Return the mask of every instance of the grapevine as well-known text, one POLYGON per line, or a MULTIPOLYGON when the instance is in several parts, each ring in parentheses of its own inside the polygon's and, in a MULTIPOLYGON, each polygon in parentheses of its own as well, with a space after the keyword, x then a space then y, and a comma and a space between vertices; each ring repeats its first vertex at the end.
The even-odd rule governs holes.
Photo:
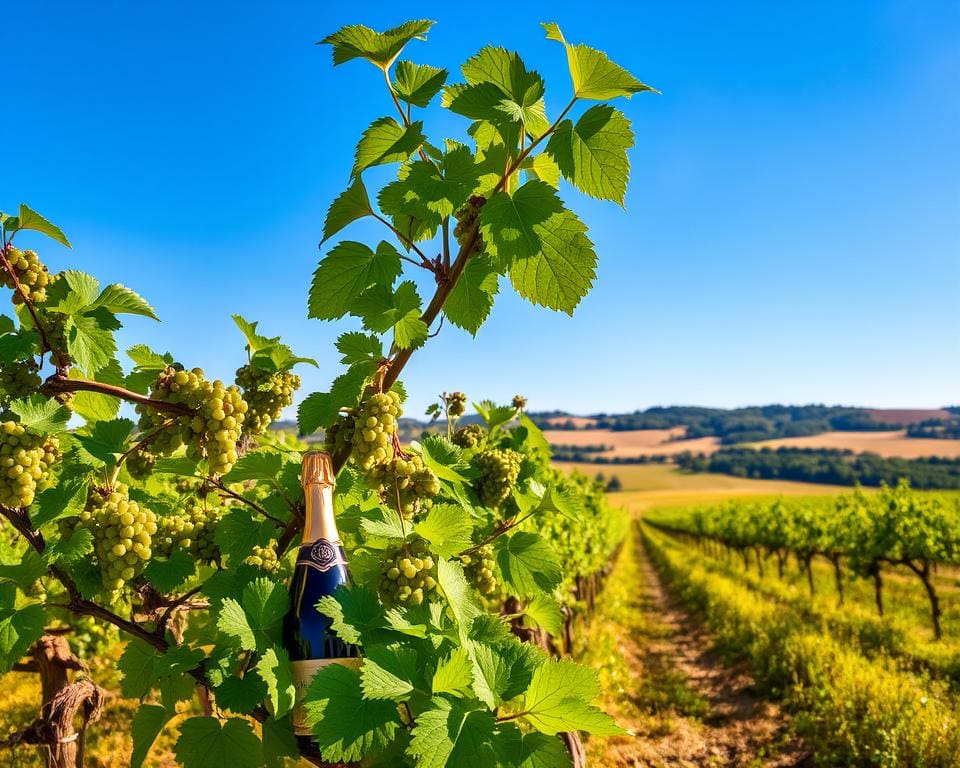
MULTIPOLYGON (((577 732, 616 733, 614 721, 593 704, 596 687, 588 671, 523 647, 521 630, 540 623, 554 633, 561 603, 573 605, 563 571, 580 572, 557 506, 580 507, 600 535, 589 562, 595 576, 617 543, 609 509, 551 473, 543 436, 524 414, 526 402, 477 407, 479 423, 457 429, 468 403, 461 391, 443 394, 447 435, 423 434, 417 444, 401 445, 402 373, 414 354, 450 323, 475 335, 509 284, 532 303, 571 314, 593 284, 598 259, 584 224, 557 193, 559 176, 588 195, 624 203, 629 122, 610 102, 650 89, 594 48, 568 45, 556 25, 547 25, 548 37, 565 50, 574 78, 566 106, 548 116, 543 79, 514 53, 489 46, 466 63, 460 84, 448 73, 399 58, 408 42, 425 39, 432 22, 414 21, 385 32, 349 27, 326 38, 338 64, 365 58, 378 68, 394 117, 380 118, 361 135, 347 190, 333 204, 323 226, 321 255, 308 295, 308 315, 320 321, 356 318, 322 368, 343 367, 326 390, 306 395, 296 408, 300 435, 324 434, 339 475, 334 502, 355 584, 307 607, 322 613, 361 651, 360 668, 328 665, 303 692, 315 740, 299 750, 314 764, 444 765, 455 747, 438 728, 438 745, 423 744, 439 712, 490 725, 470 737, 477 763, 500 768, 522 747, 530 764, 561 764, 561 731, 576 753, 577 732), (467 120, 456 141, 426 135, 424 126, 445 123, 413 116, 430 104, 467 120), (350 740, 320 706, 351 689, 351 720, 371 730, 350 740), (570 142, 588 137, 606 168, 585 170, 570 158, 570 142), (363 217, 385 230, 374 247, 338 233, 363 217), (544 719, 534 695, 540 682, 564 690, 565 704, 544 719), (576 57, 593 57, 605 70, 601 89, 583 80, 576 57), (501 666, 510 692, 483 683, 487 663, 501 666), (578 119, 593 108, 591 132, 575 132, 578 119), (376 660, 397 680, 384 689, 376 660), (371 185, 390 169, 397 173, 381 190, 371 185), (494 106, 477 116, 476 95, 494 106)), ((24 656, 49 625, 84 622, 117 632, 126 645, 117 663, 124 693, 145 702, 131 724, 135 759, 148 766, 157 732, 176 728, 175 758, 188 767, 205 763, 211 743, 238 746, 248 764, 279 764, 300 757, 292 730, 291 654, 280 638, 287 598, 284 571, 304 525, 304 500, 298 474, 303 443, 267 430, 292 403, 300 382, 292 366, 311 362, 237 314, 246 345, 231 365, 236 384, 176 363, 174 354, 139 343, 119 345, 118 328, 160 318, 144 297, 119 282, 104 283, 72 266, 52 276, 23 240, 42 235, 70 248, 64 232, 23 204, 17 213, 0 215, 0 282, 19 306, 0 321, 5 363, 0 378, 0 509, 25 567, 9 567, 0 596, 0 622, 22 633, 0 649, 3 673, 24 656), (197 692, 217 717, 200 717, 186 699, 197 692), (269 759, 260 737, 274 742, 269 759)))

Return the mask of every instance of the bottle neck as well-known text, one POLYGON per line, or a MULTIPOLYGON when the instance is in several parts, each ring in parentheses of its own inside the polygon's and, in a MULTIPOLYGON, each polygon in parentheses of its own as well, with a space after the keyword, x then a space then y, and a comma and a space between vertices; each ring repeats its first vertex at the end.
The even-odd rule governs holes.
POLYGON ((333 489, 330 485, 318 483, 311 483, 304 487, 305 497, 305 522, 303 534, 303 544, 311 544, 320 539, 325 539, 334 544, 340 544, 340 538, 337 530, 334 516, 333 489))

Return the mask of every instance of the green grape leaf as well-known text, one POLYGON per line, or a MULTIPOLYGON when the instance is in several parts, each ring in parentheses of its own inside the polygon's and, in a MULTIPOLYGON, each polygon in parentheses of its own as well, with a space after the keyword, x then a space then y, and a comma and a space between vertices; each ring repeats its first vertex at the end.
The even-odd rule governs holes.
POLYGON ((473 672, 473 665, 469 656, 464 648, 458 648, 451 651, 449 655, 440 660, 433 675, 431 687, 434 694, 447 694, 462 698, 472 696, 473 672))
POLYGON ((542 249, 541 238, 544 226, 563 210, 563 205, 553 187, 539 180, 528 180, 512 193, 500 192, 490 198, 480 210, 480 231, 489 250, 504 265, 509 265, 519 259, 530 259, 539 255, 542 249))
POLYGON ((425 140, 422 122, 414 122, 407 126, 400 125, 393 117, 383 117, 374 121, 364 132, 357 146, 355 161, 351 174, 352 177, 357 177, 366 169, 379 165, 397 162, 404 162, 419 149, 425 140))
POLYGON ((48 298, 44 305, 50 310, 68 315, 72 315, 81 313, 90 307, 96 299, 100 292, 100 285, 98 280, 91 275, 77 270, 68 270, 61 273, 61 278, 47 288, 48 298))
POLYGON ((133 745, 130 761, 130 768, 140 768, 144 763, 153 744, 170 718, 166 709, 162 706, 154 704, 141 704, 134 714, 130 729, 133 745))
POLYGON ((121 680, 121 689, 124 696, 128 698, 140 698, 146 695, 156 683, 159 677, 158 671, 159 651, 139 640, 134 640, 127 643, 117 665, 123 676, 121 680))
POLYGON ((392 285, 402 270, 400 254, 386 242, 381 242, 376 253, 362 243, 351 241, 343 241, 334 247, 321 262, 314 274, 308 298, 308 315, 312 318, 326 320, 338 319, 346 314, 365 290, 374 285, 383 287, 392 285))
POLYGON ((160 371, 175 361, 169 353, 162 355, 153 351, 147 346, 142 344, 133 346, 127 350, 127 355, 139 369, 156 371, 160 371))
POLYGON ((89 435, 78 433, 74 435, 87 453, 105 463, 115 464, 117 458, 127 450, 127 442, 136 427, 131 420, 123 418, 94 423, 89 435))
POLYGON ((422 302, 413 281, 404 281, 398 285, 396 291, 392 292, 385 286, 381 285, 374 286, 366 291, 353 305, 350 313, 362 317, 365 327, 375 332, 384 332, 392 328, 394 332, 396 346, 405 349, 419 346, 427 339, 429 330, 420 315, 422 302))
POLYGON ((383 749, 393 740, 398 729, 403 728, 394 701, 365 699, 358 672, 339 664, 332 664, 321 668, 313 678, 305 694, 304 703, 307 724, 311 729, 318 747, 327 761, 354 762, 373 752, 383 749))
POLYGON ((276 479, 284 465, 283 457, 277 453, 266 452, 261 450, 249 453, 240 458, 227 475, 222 478, 223 482, 229 484, 255 480, 272 481, 276 479))
POLYGON ((295 687, 292 668, 287 651, 282 648, 268 648, 258 661, 256 667, 259 674, 267 686, 267 698, 273 715, 281 718, 287 713, 291 711, 294 705, 295 687))
POLYGON ((407 527, 402 520, 396 510, 386 507, 378 506, 364 514, 360 522, 360 528, 366 535, 370 537, 395 541, 401 541, 405 539, 407 534, 407 527))
POLYGON ((249 672, 242 677, 229 676, 215 688, 216 700, 219 707, 226 709, 237 714, 248 714, 264 701, 268 694, 268 686, 258 673, 249 672))
POLYGON ((550 217, 545 223, 535 225, 533 229, 540 242, 541 251, 529 258, 519 257, 513 262, 509 273, 511 282, 519 294, 533 303, 572 315, 580 300, 590 292, 595 274, 597 258, 592 243, 586 235, 586 228, 573 212, 565 211, 550 217))
POLYGON ((437 567, 438 571, 437 581, 440 589, 445 596, 454 619, 463 632, 469 627, 472 621, 482 610, 474 600, 472 591, 464 575, 463 568, 460 563, 440 557, 437 567))
POLYGON ((159 321, 159 318, 148 302, 132 290, 120 284, 111 284, 104 288, 100 294, 91 304, 89 309, 102 308, 114 314, 130 314, 144 316, 159 321))
POLYGON ((370 215, 373 213, 366 189, 359 175, 354 180, 350 187, 335 199, 328 210, 324 224, 323 237, 321 244, 353 222, 370 215))
POLYGON ((558 737, 535 732, 521 733, 518 728, 515 732, 515 737, 518 743, 510 743, 508 754, 515 768, 572 768, 571 757, 562 740, 558 737))
POLYGON ((30 547, 13 563, 0 563, 0 582, 7 581, 15 584, 25 590, 46 573, 48 565, 44 557, 30 547))
POLYGON ((170 474, 185 477, 195 477, 199 470, 197 461, 184 456, 180 457, 159 458, 154 467, 154 473, 163 474, 170 474))
POLYGON ((0 609, 0 674, 6 673, 17 663, 35 641, 43 634, 46 618, 46 613, 42 606, 37 604, 32 604, 17 610, 0 609))
MULTIPOLYGON (((269 338, 262 335, 258 332, 257 328, 259 324, 257 321, 251 322, 246 320, 241 316, 237 314, 231 316, 237 326, 245 338, 247 349, 253 354, 263 349, 269 348, 278 342, 279 338, 269 338)), ((162 359, 156 362, 163 362, 162 359)), ((161 365, 161 369, 165 366, 161 365)))
POLYGON ((555 637, 559 637, 563 629, 563 619, 560 606, 551 594, 539 594, 529 599, 524 608, 524 618, 534 625, 542 628, 555 637))
POLYGON ((379 197, 384 210, 392 215, 405 213, 429 222, 434 226, 439 224, 442 218, 453 215, 468 199, 475 190, 479 180, 479 170, 472 152, 466 145, 451 143, 450 149, 443 155, 439 163, 420 160, 409 164, 406 175, 383 190, 379 197))
POLYGON ((342 334, 337 340, 336 347, 343 356, 341 360, 343 364, 350 365, 357 363, 379 362, 383 357, 383 345, 379 338, 371 334, 366 334, 359 332, 350 332, 342 334))
POLYGON ((333 60, 335 66, 357 58, 363 58, 384 70, 388 69, 407 43, 414 39, 425 40, 427 33, 435 22, 427 20, 409 21, 380 33, 364 25, 352 25, 344 27, 320 41, 320 44, 330 44, 333 48, 333 60))
POLYGON ((19 217, 8 217, 3 226, 7 231, 30 230, 39 232, 69 248, 73 248, 61 229, 33 210, 21 202, 19 209, 19 217))
POLYGON ((472 642, 467 646, 472 663, 473 675, 473 689, 477 697, 492 709, 497 707, 504 699, 504 693, 510 687, 512 674, 510 660, 499 649, 483 643, 472 642))
POLYGON ((532 177, 540 180, 548 184, 556 190, 559 186, 561 172, 557 163, 551 155, 546 152, 542 152, 532 157, 528 157, 524 162, 522 166, 523 170, 532 177))
POLYGON ((195 573, 197 562, 189 553, 183 550, 176 550, 167 558, 152 558, 144 571, 144 577, 163 593, 169 593, 182 586, 195 573))
POLYGON ((75 528, 69 536, 60 539, 47 549, 46 553, 51 561, 69 565, 94 551, 93 533, 87 528, 75 528))
POLYGON ((516 531, 509 535, 501 536, 496 542, 497 560, 505 582, 514 595, 525 597, 551 591, 561 582, 562 572, 556 553, 550 545, 537 534, 524 531, 516 531))
POLYGON ((177 758, 184 768, 263 768, 263 747, 247 719, 229 718, 222 722, 218 718, 198 716, 189 718, 180 724, 180 736, 174 747, 177 758))
POLYGON ((492 713, 477 710, 471 711, 462 703, 435 697, 431 702, 431 708, 417 716, 408 753, 416 759, 416 768, 486 768, 498 764, 490 743, 494 737, 495 721, 492 713))
POLYGON ((431 551, 442 557, 453 557, 472 545, 473 524, 469 511, 459 505, 447 504, 436 504, 429 509, 424 517, 415 524, 415 529, 418 534, 429 542, 431 551))
POLYGON ((204 650, 197 648, 192 648, 184 644, 176 646, 172 646, 161 656, 157 660, 155 667, 157 676, 164 677, 178 675, 198 667, 205 657, 204 650))
MULTIPOLYGON (((116 418, 119 412, 121 402, 119 398, 99 393, 86 391, 80 391, 73 394, 72 409, 89 423, 101 421, 109 421, 116 418)), ((119 386, 125 386, 125 377, 118 361, 114 358, 96 374, 95 380, 99 382, 119 386)), ((83 378, 82 374, 76 369, 72 368, 68 371, 68 378, 75 379, 83 378)))
POLYGON ((619 111, 607 105, 595 105, 586 111, 574 125, 570 120, 563 120, 550 137, 546 150, 555 160, 564 177, 582 192, 592 197, 613 201, 623 205, 629 176, 630 167, 627 151, 634 143, 634 137, 629 120, 619 111))
POLYGON ((299 750, 292 724, 289 717, 280 718, 270 717, 262 725, 262 734, 265 764, 266 768, 285 768, 289 759, 299 759, 299 750))
POLYGON ((364 659, 361 671, 361 684, 365 698, 375 700, 389 700, 397 702, 406 701, 415 690, 423 686, 422 677, 418 670, 418 661, 416 651, 411 648, 405 648, 399 645, 389 646, 368 646, 364 648, 364 659))
POLYGON ((499 287, 499 276, 491 259, 483 254, 469 259, 459 279, 450 293, 443 307, 444 313, 453 324, 475 335, 490 313, 499 287))
POLYGON ((39 527, 62 518, 77 515, 85 505, 88 493, 88 482, 82 478, 62 479, 58 484, 40 493, 34 503, 35 512, 33 516, 34 524, 39 527))
POLYGON ((615 735, 625 733, 608 715, 590 703, 600 692, 594 671, 568 660, 548 660, 535 670, 521 705, 528 723, 542 733, 552 735, 566 731, 580 730, 597 735, 615 735))
POLYGON ((418 107, 425 108, 443 86, 448 75, 447 70, 426 65, 416 64, 410 61, 405 60, 397 62, 395 69, 395 80, 394 89, 398 97, 403 101, 418 107))
POLYGON ((236 640, 242 650, 257 650, 257 638, 243 609, 239 602, 229 597, 223 599, 217 619, 217 627, 223 634, 236 640))
POLYGON ((374 363, 368 362, 354 364, 343 374, 335 379, 329 393, 313 393, 303 400, 298 408, 298 427, 301 434, 311 434, 320 428, 330 426, 336 419, 340 409, 356 406, 365 382, 375 369, 374 363))
POLYGON ((375 635, 386 623, 382 606, 375 591, 359 585, 340 586, 333 594, 323 597, 317 604, 317 610, 331 619, 331 628, 344 642, 357 645, 366 645, 371 637, 375 635))
POLYGON ((622 96, 629 98, 635 93, 646 91, 661 92, 644 84, 624 69, 610 60, 604 53, 582 44, 574 45, 567 43, 556 23, 548 22, 543 24, 547 38, 562 43, 566 49, 569 69, 573 83, 575 97, 601 101, 622 96))
POLYGON ((483 121, 495 124, 499 122, 506 122, 511 119, 500 107, 506 99, 502 90, 493 83, 486 82, 473 85, 456 84, 447 86, 444 90, 441 103, 446 108, 473 121, 483 121))
POLYGON ((7 364, 26 359, 39 352, 39 336, 35 331, 22 329, 16 332, 10 331, 4 331, 0 337, 0 363, 7 364))
POLYGON ((487 82, 496 85, 503 95, 498 107, 501 121, 505 116, 511 120, 522 124, 527 133, 539 137, 550 127, 545 115, 544 96, 544 82, 538 73, 528 71, 518 54, 499 48, 487 46, 462 65, 461 69, 469 85, 477 87, 487 82))
POLYGON ((67 350, 79 368, 89 375, 94 376, 114 359, 118 349, 112 333, 120 328, 120 324, 112 313, 101 307, 89 312, 71 315, 67 320, 67 350))
POLYGON ((14 400, 9 403, 7 410, 18 417, 17 421, 26 428, 37 434, 43 435, 63 431, 66 427, 70 417, 70 411, 55 400, 49 399, 36 393, 28 398, 14 400))
POLYGON ((234 567, 251 553, 254 546, 264 546, 274 535, 276 530, 272 522, 256 516, 252 511, 245 508, 235 508, 224 516, 214 529, 214 539, 216 544, 234 567))
POLYGON ((283 584, 262 576, 246 585, 243 590, 242 599, 243 610, 250 621, 250 625, 257 636, 257 650, 263 650, 279 640, 280 625, 289 608, 289 600, 287 592, 283 584))

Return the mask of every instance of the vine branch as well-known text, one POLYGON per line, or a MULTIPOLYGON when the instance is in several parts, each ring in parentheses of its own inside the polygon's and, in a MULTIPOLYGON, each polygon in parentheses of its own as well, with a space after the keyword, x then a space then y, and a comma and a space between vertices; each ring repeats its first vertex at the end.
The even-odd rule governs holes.
POLYGON ((178 415, 194 415, 195 411, 186 405, 158 400, 149 397, 115 385, 84 379, 70 379, 61 370, 46 379, 40 390, 52 393, 86 391, 112 396, 130 402, 148 407, 158 411, 178 415))

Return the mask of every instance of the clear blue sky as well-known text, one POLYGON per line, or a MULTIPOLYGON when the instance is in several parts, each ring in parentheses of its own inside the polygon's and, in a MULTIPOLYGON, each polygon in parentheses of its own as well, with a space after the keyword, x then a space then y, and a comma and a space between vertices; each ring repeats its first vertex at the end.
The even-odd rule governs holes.
MULTIPOLYGON (((22 2, 4 36, 5 114, 0 124, 4 153, 1 208, 27 202, 66 229, 75 251, 43 245, 53 267, 76 266, 107 282, 122 281, 151 299, 164 323, 131 317, 119 340, 127 346, 141 340, 225 377, 243 360, 242 342, 228 315, 239 310, 322 364, 318 371, 303 369, 306 392, 324 388, 338 371, 331 341, 349 325, 306 320, 306 296, 326 206, 346 186, 355 140, 371 120, 392 112, 375 70, 361 61, 333 69, 328 50, 312 43, 347 22, 385 28, 413 16, 438 20, 428 42, 410 45, 411 59, 452 69, 487 42, 514 48, 547 78, 548 108, 555 112, 570 95, 565 59, 559 46, 544 39, 539 20, 558 20, 568 37, 598 47, 665 95, 642 94, 623 104, 638 136, 626 211, 566 192, 591 229, 601 259, 595 289, 572 318, 527 306, 504 284, 495 314, 475 340, 449 326, 414 358, 405 376, 415 413, 445 388, 503 400, 522 391, 536 409, 623 411, 658 404, 687 403, 722 406, 779 401, 930 407, 960 401, 960 3, 869 2, 680 2, 511 4, 407 3, 402 14, 387 3, 22 2)), ((347 236, 381 236, 359 226, 347 236)))

